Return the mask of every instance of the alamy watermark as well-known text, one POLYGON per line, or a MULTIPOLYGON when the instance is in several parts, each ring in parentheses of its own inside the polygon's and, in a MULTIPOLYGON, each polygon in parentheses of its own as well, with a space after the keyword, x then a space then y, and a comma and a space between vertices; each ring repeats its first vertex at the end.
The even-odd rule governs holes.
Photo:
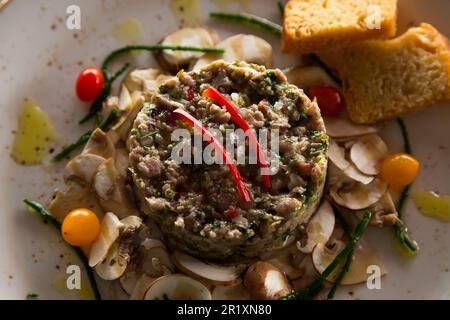
POLYGON ((204 164, 208 165, 219 164, 229 164, 226 159, 230 159, 239 165, 246 165, 261 164, 261 159, 265 160, 267 167, 261 167, 261 174, 266 175, 274 175, 278 172, 280 164, 279 149, 279 129, 272 130, 264 129, 256 130, 249 130, 245 132, 241 129, 233 130, 226 130, 224 135, 221 130, 211 129, 209 131, 216 139, 219 145, 221 145, 229 157, 225 157, 218 149, 216 143, 209 141, 200 134, 196 133, 193 136, 190 130, 184 129, 177 129, 172 132, 171 139, 175 144, 171 152, 171 158, 178 164, 204 164), (205 147, 205 141, 209 143, 205 147), (257 141, 251 137, 256 137, 257 141))

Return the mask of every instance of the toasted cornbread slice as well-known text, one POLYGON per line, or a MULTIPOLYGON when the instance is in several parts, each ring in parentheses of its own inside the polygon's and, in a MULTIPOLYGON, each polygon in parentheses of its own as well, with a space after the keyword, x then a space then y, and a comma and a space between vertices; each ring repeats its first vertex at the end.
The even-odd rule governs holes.
POLYGON ((352 120, 357 123, 364 124, 374 123, 408 113, 418 111, 435 103, 450 99, 450 49, 449 40, 430 25, 423 23, 418 27, 412 28, 400 37, 390 40, 370 40, 357 43, 344 50, 341 61, 336 65, 343 83, 343 93, 347 103, 347 109, 352 120))
POLYGON ((282 44, 282 51, 291 53, 304 54, 321 52, 356 41, 384 38, 395 36, 396 32, 397 10, 397 0, 290 0, 285 8, 284 25, 282 44))

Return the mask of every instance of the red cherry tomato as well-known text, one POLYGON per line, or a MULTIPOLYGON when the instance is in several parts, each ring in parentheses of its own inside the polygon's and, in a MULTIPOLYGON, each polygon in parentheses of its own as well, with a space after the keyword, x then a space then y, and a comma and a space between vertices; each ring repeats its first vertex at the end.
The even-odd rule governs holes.
POLYGON ((317 98, 317 101, 322 114, 322 115, 331 117, 335 117, 339 115, 344 109, 345 103, 343 98, 339 91, 333 87, 329 86, 318 86, 320 85, 311 87, 307 90, 309 98, 312 99, 317 98))
POLYGON ((104 87, 105 83, 104 77, 102 71, 97 68, 91 67, 82 71, 79 75, 77 79, 76 86, 76 93, 79 99, 84 102, 90 102, 95 100, 101 93, 104 87))

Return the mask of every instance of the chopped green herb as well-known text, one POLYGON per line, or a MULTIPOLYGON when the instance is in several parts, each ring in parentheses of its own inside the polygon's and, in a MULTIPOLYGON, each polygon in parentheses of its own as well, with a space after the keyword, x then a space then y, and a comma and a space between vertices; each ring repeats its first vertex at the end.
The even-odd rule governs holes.
POLYGON ((34 292, 29 292, 26 296, 27 299, 35 299, 39 298, 39 294, 34 292))
MULTIPOLYGON (((356 228, 354 235, 346 246, 336 257, 331 263, 318 278, 307 287, 297 290, 290 294, 282 298, 282 300, 311 300, 315 298, 325 286, 326 279, 330 276, 335 269, 341 264, 344 259, 348 259, 353 253, 359 241, 368 227, 372 214, 368 210, 356 228)), ((341 271, 345 271, 344 269, 341 271)))
POLYGON ((242 13, 231 13, 215 12, 210 13, 210 17, 219 20, 241 23, 251 26, 255 27, 268 32, 278 37, 281 37, 282 31, 282 27, 279 25, 264 18, 259 17, 254 15, 242 13))

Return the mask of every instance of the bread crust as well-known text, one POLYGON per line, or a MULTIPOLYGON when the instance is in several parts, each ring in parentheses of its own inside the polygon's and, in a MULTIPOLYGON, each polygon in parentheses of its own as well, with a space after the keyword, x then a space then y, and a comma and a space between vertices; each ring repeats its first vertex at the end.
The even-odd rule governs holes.
POLYGON ((377 39, 395 36, 397 31, 397 0, 359 0, 356 2, 353 0, 290 0, 285 9, 285 15, 282 42, 282 51, 288 53, 305 54, 322 52, 338 46, 344 46, 357 41, 361 41, 369 39, 377 39), (364 10, 371 5, 378 5, 381 11, 380 29, 371 29, 366 25, 365 18, 368 18, 369 11, 364 10))
POLYGON ((353 44, 342 51, 338 61, 335 61, 337 70, 343 82, 343 93, 347 103, 347 110, 352 121, 361 124, 371 124, 422 110, 436 103, 450 99, 450 43, 447 37, 443 35, 430 24, 423 23, 418 27, 412 28, 397 38, 389 40, 371 40, 353 44))

